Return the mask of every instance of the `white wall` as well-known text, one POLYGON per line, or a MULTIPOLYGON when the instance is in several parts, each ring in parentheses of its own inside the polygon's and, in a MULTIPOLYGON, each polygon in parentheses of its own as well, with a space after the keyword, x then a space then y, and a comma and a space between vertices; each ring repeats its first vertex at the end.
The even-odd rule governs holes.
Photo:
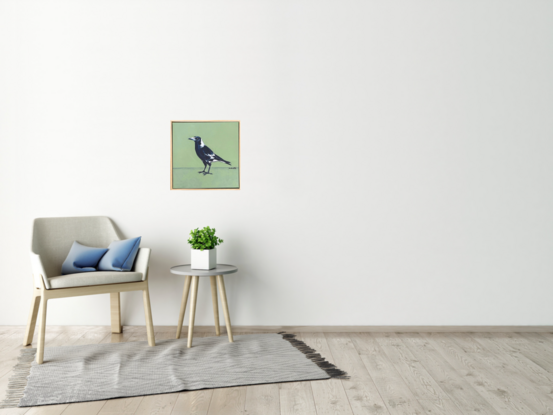
MULTIPOLYGON (((128 237, 143 236, 142 246, 152 247, 151 292, 155 325, 175 325, 184 280, 169 274, 168 267, 190 261, 186 237, 191 228, 210 225, 226 240, 219 250, 220 261, 239 265, 241 272, 226 279, 233 324, 246 325, 553 325, 553 115, 553 3, 548 1, 318 1, 149 1, 31 2, 3 0, 0 4, 0 324, 25 324, 30 303, 31 278, 28 254, 32 218, 54 216, 109 215, 128 237), (169 191, 169 120, 211 120, 241 120, 242 184, 241 191, 169 191)), ((48 324, 109 324, 108 295, 51 301, 48 324)), ((140 293, 123 294, 124 324, 144 324, 140 293)), ((213 324, 208 282, 201 282, 197 325, 213 324)))

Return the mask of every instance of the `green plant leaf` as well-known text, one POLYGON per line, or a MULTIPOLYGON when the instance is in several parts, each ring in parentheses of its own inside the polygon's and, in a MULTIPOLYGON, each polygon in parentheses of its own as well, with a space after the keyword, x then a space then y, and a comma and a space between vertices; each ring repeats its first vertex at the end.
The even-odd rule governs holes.
POLYGON ((212 249, 224 242, 224 241, 215 235, 217 229, 207 226, 202 229, 197 228, 190 231, 190 236, 187 242, 191 245, 193 249, 198 249, 203 251, 205 249, 212 249))

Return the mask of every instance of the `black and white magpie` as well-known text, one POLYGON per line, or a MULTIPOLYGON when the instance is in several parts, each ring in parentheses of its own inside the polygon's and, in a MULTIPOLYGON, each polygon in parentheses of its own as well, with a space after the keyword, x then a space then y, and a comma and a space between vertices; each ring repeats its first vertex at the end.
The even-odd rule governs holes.
POLYGON ((202 139, 198 136, 188 138, 195 142, 195 150, 197 155, 204 164, 204 170, 197 173, 210 174, 210 169, 213 162, 223 162, 231 166, 231 163, 223 159, 217 155, 208 147, 203 143, 202 139), (205 170, 209 164, 209 168, 207 172, 205 170))

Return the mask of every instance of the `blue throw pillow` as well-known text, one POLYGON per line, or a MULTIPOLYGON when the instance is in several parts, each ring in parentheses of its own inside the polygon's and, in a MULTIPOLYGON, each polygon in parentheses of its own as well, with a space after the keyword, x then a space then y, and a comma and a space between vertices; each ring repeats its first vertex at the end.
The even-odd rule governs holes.
POLYGON ((108 252, 103 256, 98 265, 98 271, 129 271, 131 270, 139 248, 141 237, 140 237, 130 239, 117 241, 113 241, 108 248, 108 252))
POLYGON ((75 241, 74 241, 69 253, 62 266, 62 275, 85 272, 91 272, 96 271, 96 266, 102 257, 109 249, 103 248, 96 248, 85 246, 75 241))

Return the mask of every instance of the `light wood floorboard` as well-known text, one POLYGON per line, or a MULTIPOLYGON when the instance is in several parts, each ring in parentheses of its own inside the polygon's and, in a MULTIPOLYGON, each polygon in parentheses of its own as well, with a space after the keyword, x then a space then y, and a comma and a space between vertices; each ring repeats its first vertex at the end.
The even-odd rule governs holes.
POLYGON ((262 385, 254 385, 246 387, 246 394, 245 409, 246 413, 251 414, 280 415, 280 395, 279 384, 264 384, 262 385))
MULTIPOLYGON (((315 381, 311 383, 316 410, 318 415, 343 414, 353 414, 353 412, 341 380, 335 379, 321 381, 315 381)), ((330 362, 334 364, 338 364, 331 351, 324 333, 302 333, 300 337, 305 343, 316 350, 330 362)))
POLYGON ((209 409, 208 410, 208 415, 244 415, 245 411, 246 393, 248 387, 230 387, 228 388, 214 389, 209 409))
POLYGON ((179 393, 177 400, 171 414, 174 415, 207 415, 213 394, 212 388, 207 390, 189 391, 179 393))
POLYGON ((425 337, 459 373, 463 375, 470 385, 486 399, 500 414, 518 414, 518 415, 535 413, 524 401, 522 396, 516 393, 500 375, 492 371, 485 365, 479 362, 472 356, 464 351, 451 339, 446 336, 442 336, 438 334, 424 334, 425 337))
POLYGON ((490 404, 487 400, 482 397, 444 358, 429 342, 416 333, 398 333, 398 336, 409 349, 413 355, 415 359, 421 363, 427 371, 447 394, 450 399, 457 405, 463 414, 468 414, 479 415, 483 414, 490 415, 501 415, 490 404))
MULTIPOLYGON (((551 387, 543 388, 543 383, 537 382, 532 379, 533 375, 531 371, 525 375, 528 366, 522 365, 520 361, 505 353, 498 349, 485 351, 483 349, 478 352, 468 352, 477 364, 487 368, 491 372, 498 375, 502 381, 508 386, 507 390, 517 395, 522 397, 524 401, 534 412, 542 414, 553 414, 553 395, 551 387)), ((470 349, 473 344, 475 348, 480 346, 474 339, 467 335, 457 335, 453 336, 449 335, 450 340, 454 342, 464 350, 470 349)), ((553 382, 548 381, 549 385, 553 385, 553 382)))
POLYGON ((280 393, 280 415, 317 415, 311 384, 308 382, 291 382, 289 383, 284 383, 279 385, 280 393))
POLYGON ((356 344, 360 346, 361 358, 365 366, 373 378, 376 386, 386 405, 390 414, 423 414, 424 410, 408 386, 405 380, 395 367, 377 340, 377 334, 363 333, 356 337, 356 344))
MULTIPOLYGON (((118 414, 201 415, 392 415, 401 414, 488 415, 553 414, 553 332, 535 332, 413 332, 310 332, 297 332, 298 337, 328 360, 349 373, 350 379, 245 386, 80 403, 28 408, 0 409, 0 415, 114 415, 118 414)), ((55 326, 46 330, 46 347, 136 341, 147 341, 146 328, 138 326, 125 327, 121 334, 112 334, 110 326, 55 326)), ((22 347, 25 328, 20 326, 0 326, 0 401, 4 398, 8 382, 22 347)), ((176 327, 164 326, 155 330, 156 341, 175 338, 176 327)), ((195 337, 215 336, 213 328, 194 332, 195 337)), ((235 331, 235 335, 264 332, 257 330, 235 331)), ((221 336, 226 336, 225 330, 221 327, 221 336)), ((188 330, 183 326, 183 338, 188 330)), ((36 332, 32 347, 36 347, 36 332)))
POLYGON ((406 382, 407 385, 417 400, 426 400, 436 402, 441 402, 449 399, 447 395, 427 371, 424 367, 413 355, 403 343, 395 334, 384 333, 373 335, 393 366, 406 382))
POLYGON ((475 334, 470 334, 471 340, 481 345, 486 349, 493 353, 514 370, 525 379, 533 384, 535 388, 543 391, 553 398, 553 375, 521 354, 508 348, 502 347, 502 344, 489 337, 486 333, 475 334))

